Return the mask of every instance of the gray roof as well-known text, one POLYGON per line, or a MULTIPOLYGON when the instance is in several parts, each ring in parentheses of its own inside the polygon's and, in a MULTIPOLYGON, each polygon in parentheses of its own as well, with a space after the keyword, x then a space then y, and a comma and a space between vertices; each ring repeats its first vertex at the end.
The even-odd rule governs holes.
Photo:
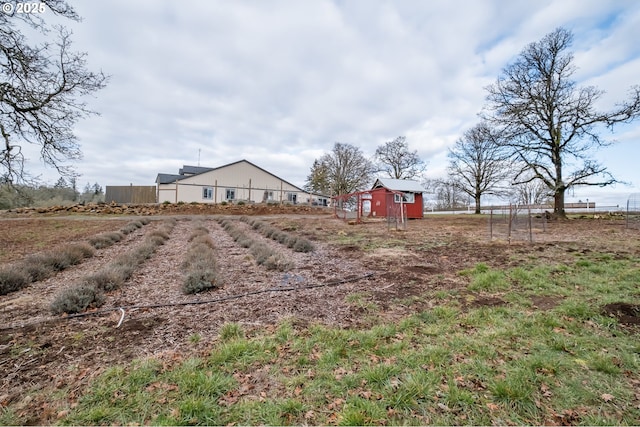
POLYGON ((176 181, 181 178, 185 177, 182 175, 168 174, 160 173, 157 175, 156 182, 158 184, 168 184, 176 181))
POLYGON ((179 169, 179 174, 182 175, 194 175, 214 170, 214 168, 195 166, 184 165, 183 168, 179 169))
POLYGON ((421 193, 426 191, 418 181, 401 179, 381 178, 377 178, 372 188, 376 188, 383 187, 395 191, 408 192, 421 193))

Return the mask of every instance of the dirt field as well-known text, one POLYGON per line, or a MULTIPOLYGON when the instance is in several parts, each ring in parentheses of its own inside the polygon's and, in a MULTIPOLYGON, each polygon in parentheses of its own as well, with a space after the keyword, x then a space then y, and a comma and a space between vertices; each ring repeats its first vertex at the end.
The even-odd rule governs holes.
MULTIPOLYGON (((346 297, 360 294, 380 307, 379 317, 391 320, 434 306, 438 300, 429 297, 440 291, 455 291, 455 298, 464 299, 466 279, 457 273, 481 262, 493 267, 516 266, 531 258, 556 262, 571 258, 576 251, 603 251, 619 256, 640 257, 640 231, 625 229, 622 220, 589 219, 550 223, 545 233, 536 234, 534 243, 523 242, 489 241, 486 219, 469 216, 435 216, 410 222, 404 231, 389 230, 384 222, 349 225, 328 215, 306 214, 262 216, 264 220, 290 233, 307 237, 316 244, 316 252, 297 253, 259 235, 243 222, 237 221, 237 225, 287 256, 295 266, 288 272, 269 271, 256 264, 247 250, 235 243, 212 216, 181 216, 170 237, 121 289, 109 293, 101 310, 112 309, 105 313, 70 319, 50 314, 49 305, 56 294, 140 243, 145 233, 162 225, 159 217, 111 247, 97 251, 95 256, 50 278, 0 298, 0 403, 28 416, 28 421, 35 424, 54 423, 58 409, 40 397, 43 391, 72 390, 65 398, 72 406, 90 380, 100 374, 107 366, 149 356, 169 359, 205 353, 225 322, 240 322, 247 328, 275 325, 285 317, 302 324, 318 322, 344 327, 358 327, 362 324, 361 308, 346 297), (180 268, 192 229, 200 225, 207 226, 215 244, 224 287, 194 296, 184 295, 181 290, 182 273, 180 268), (128 308, 134 306, 192 302, 200 303, 153 308, 128 308), (278 291, 279 288, 302 287, 308 285, 327 285, 293 291, 278 291), (125 307, 121 326, 117 326, 123 314, 117 307, 125 307)), ((30 218, 0 219, 0 260, 4 265, 19 260, 22 256, 69 242, 83 241, 92 234, 120 229, 130 218, 83 217, 71 218, 30 218)), ((475 295, 472 305, 495 305, 503 302, 493 295, 475 295)), ((552 308, 555 302, 539 300, 535 305, 542 310, 552 308)))

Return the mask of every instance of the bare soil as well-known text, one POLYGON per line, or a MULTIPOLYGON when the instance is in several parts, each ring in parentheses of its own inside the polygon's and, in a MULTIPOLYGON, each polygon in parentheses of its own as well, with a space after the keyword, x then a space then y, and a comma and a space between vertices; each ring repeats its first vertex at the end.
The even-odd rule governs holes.
MULTIPOLYGON (((499 295, 477 294, 468 299, 467 279, 457 273, 481 262, 496 268, 520 265, 530 260, 556 262, 574 259, 575 252, 600 251, 619 257, 640 257, 640 231, 625 229, 623 221, 577 220, 550 223, 545 233, 536 235, 534 242, 489 241, 486 219, 469 216, 436 216, 410 222, 404 231, 389 230, 386 223, 377 221, 354 225, 316 213, 265 216, 260 218, 292 233, 314 240, 316 252, 298 253, 265 238, 238 220, 237 225, 285 255, 295 266, 288 272, 269 271, 257 264, 248 251, 235 243, 212 216, 181 217, 167 242, 158 248, 154 256, 140 267, 122 289, 109 293, 100 314, 71 318, 52 316, 48 308, 55 295, 108 263, 115 255, 124 253, 141 243, 145 233, 162 225, 159 218, 114 246, 97 251, 95 256, 42 282, 35 282, 24 290, 0 297, 0 406, 9 407, 35 424, 53 424, 62 405, 73 406, 88 383, 111 365, 151 356, 170 361, 207 353, 225 322, 239 322, 248 332, 253 328, 272 328, 285 318, 300 326, 317 323, 347 328, 363 327, 374 318, 391 321, 441 303, 432 296, 442 290, 475 306, 496 306, 507 304, 499 295), (184 295, 181 290, 183 274, 180 267, 189 244, 190 230, 201 224, 208 228, 215 243, 222 287, 196 295, 184 295), (42 397, 58 390, 66 391, 60 402, 53 403, 42 397), (349 296, 357 295, 370 304, 365 306, 349 296), (140 307, 165 304, 177 304, 163 307, 140 307)), ((11 254, 0 258, 6 264, 40 248, 32 240, 13 237, 29 229, 46 229, 46 247, 84 239, 101 231, 119 229, 125 222, 84 217, 87 227, 77 231, 75 219, 56 219, 67 227, 49 228, 38 218, 0 220, 1 243, 11 242, 11 254)), ((637 323, 638 307, 624 302, 602 310, 622 320, 637 323)), ((543 296, 534 300, 532 309, 549 310, 559 301, 543 296)))

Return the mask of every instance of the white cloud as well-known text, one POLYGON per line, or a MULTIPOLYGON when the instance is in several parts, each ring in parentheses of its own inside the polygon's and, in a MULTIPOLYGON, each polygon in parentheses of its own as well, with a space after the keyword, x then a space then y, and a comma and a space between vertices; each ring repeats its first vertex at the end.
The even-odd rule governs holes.
POLYGON ((303 185, 313 160, 331 149, 335 141, 354 144, 371 156, 377 146, 402 134, 429 164, 429 175, 444 174, 447 148, 476 122, 485 97, 484 87, 494 81, 502 68, 526 46, 561 25, 574 30, 578 76, 611 92, 613 100, 640 76, 639 5, 624 1, 468 1, 329 1, 298 2, 290 0, 264 2, 240 1, 229 2, 192 0, 185 2, 112 0, 108 2, 79 2, 76 8, 85 21, 72 25, 77 48, 88 52, 90 66, 112 75, 109 86, 89 102, 102 115, 79 122, 77 129, 85 159, 77 165, 83 180, 105 185, 153 184, 157 173, 176 173, 183 163, 196 164, 199 151, 202 166, 218 166, 245 158, 298 185, 303 185))

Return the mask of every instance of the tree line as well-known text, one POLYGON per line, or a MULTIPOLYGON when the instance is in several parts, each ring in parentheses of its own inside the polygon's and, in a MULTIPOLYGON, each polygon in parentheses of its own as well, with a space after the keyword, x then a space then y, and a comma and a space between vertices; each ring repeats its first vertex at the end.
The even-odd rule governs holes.
POLYGON ((77 180, 74 178, 67 179, 60 177, 58 181, 53 185, 41 184, 0 184, 0 209, 9 209, 28 206, 44 206, 65 205, 75 203, 97 203, 104 202, 105 193, 102 186, 97 183, 92 184, 87 182, 81 191, 77 185, 77 180))
MULTIPOLYGON (((448 151, 447 178, 422 182, 443 206, 454 207, 461 201, 473 200, 476 213, 480 213, 481 198, 490 194, 529 204, 552 200, 555 216, 565 217, 565 195, 569 189, 580 186, 607 186, 618 182, 601 162, 593 158, 597 150, 613 143, 601 136, 604 130, 612 130, 617 124, 633 122, 640 114, 640 86, 631 86, 628 98, 607 111, 600 110, 597 105, 604 92, 592 86, 579 87, 573 76, 576 70, 573 53, 569 49, 573 39, 571 31, 560 27, 524 48, 512 63, 505 67, 495 82, 487 87, 486 104, 478 115, 479 122, 463 134, 448 151)), ((367 159, 358 148, 348 144, 336 143, 331 152, 314 161, 307 183, 307 189, 334 196, 364 189, 371 184, 374 173, 383 173, 392 178, 415 179, 425 171, 426 165, 414 151, 410 151, 404 137, 399 137, 377 148, 373 161, 367 159)))

